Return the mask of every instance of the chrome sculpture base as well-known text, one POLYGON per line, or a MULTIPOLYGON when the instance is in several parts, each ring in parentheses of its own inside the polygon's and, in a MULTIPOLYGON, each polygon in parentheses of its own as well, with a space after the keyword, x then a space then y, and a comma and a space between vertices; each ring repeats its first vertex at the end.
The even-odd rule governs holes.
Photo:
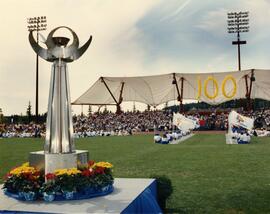
POLYGON ((89 159, 89 152, 86 150, 77 150, 73 153, 68 153, 50 154, 46 154, 42 151, 30 152, 29 157, 29 162, 30 166, 36 167, 38 170, 45 171, 46 174, 50 172, 55 172, 53 171, 57 169, 70 168, 76 167, 81 164, 87 164, 87 163, 89 159))

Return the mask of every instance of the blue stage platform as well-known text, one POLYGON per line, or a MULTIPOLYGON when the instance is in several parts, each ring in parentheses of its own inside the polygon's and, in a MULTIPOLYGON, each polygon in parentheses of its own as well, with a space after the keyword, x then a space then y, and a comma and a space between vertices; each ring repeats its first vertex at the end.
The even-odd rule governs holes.
POLYGON ((132 213, 162 213, 162 212, 157 202, 157 197, 156 180, 152 179, 144 179, 122 178, 116 178, 114 185, 114 192, 106 196, 83 200, 59 201, 52 202, 50 203, 42 201, 29 202, 23 201, 19 201, 15 199, 8 197, 4 195, 3 191, 0 191, 0 213, 48 213, 121 213, 125 214, 132 213))

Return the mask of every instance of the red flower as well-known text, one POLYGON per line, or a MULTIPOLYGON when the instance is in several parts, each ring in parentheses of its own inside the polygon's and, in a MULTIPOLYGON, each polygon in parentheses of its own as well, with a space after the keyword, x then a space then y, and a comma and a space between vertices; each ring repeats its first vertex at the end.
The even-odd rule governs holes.
POLYGON ((31 181, 35 180, 35 177, 29 172, 25 173, 22 173, 22 176, 26 179, 31 181))
POLYGON ((28 174, 28 179, 31 181, 35 180, 35 178, 32 174, 28 174))
POLYGON ((89 161, 88 162, 88 166, 90 167, 94 165, 95 163, 95 161, 91 160, 89 161))
POLYGON ((53 173, 47 173, 46 175, 46 179, 49 180, 54 180, 56 177, 57 176, 53 173))
POLYGON ((7 173, 4 177, 3 179, 6 180, 11 176, 13 176, 9 173, 7 173))
POLYGON ((32 175, 35 176, 40 176, 40 172, 38 171, 37 171, 32 175))
POLYGON ((95 173, 98 174, 104 174, 104 172, 105 168, 101 167, 97 167, 95 170, 95 173))
POLYGON ((88 177, 92 176, 94 174, 92 170, 91 171, 87 169, 82 171, 82 175, 88 177))

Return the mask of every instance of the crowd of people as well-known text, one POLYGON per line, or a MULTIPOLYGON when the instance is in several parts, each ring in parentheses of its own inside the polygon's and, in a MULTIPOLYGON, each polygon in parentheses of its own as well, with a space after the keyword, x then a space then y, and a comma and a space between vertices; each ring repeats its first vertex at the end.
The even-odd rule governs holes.
MULTIPOLYGON (((130 135, 139 132, 148 132, 161 131, 168 132, 174 130, 172 123, 173 113, 170 111, 158 110, 148 111, 139 112, 141 111, 130 112, 130 111, 119 114, 108 112, 96 112, 89 115, 73 115, 74 138, 98 136, 115 136, 130 135)), ((46 124, 36 124, 32 122, 28 124, 20 124, 14 123, 4 124, 0 124, 0 137, 8 138, 9 137, 44 137, 46 130, 46 124)), ((189 117, 196 118, 199 124, 197 130, 228 130, 228 118, 229 110, 220 113, 213 111, 209 114, 195 112, 188 114, 189 117)), ((239 111, 239 113, 255 119, 255 123, 259 126, 270 126, 270 109, 261 111, 251 112, 239 111)))
POLYGON ((37 124, 33 123, 25 124, 15 123, 11 123, 9 124, 1 124, 0 127, 0 137, 5 138, 18 137, 22 138, 31 137, 45 137, 45 133, 46 127, 45 129, 45 124, 37 124))
POLYGON ((137 132, 147 132, 154 131, 155 128, 161 129, 165 129, 169 130, 171 125, 172 113, 165 111, 160 111, 147 111, 141 112, 137 111, 133 112, 124 112, 121 114, 117 114, 109 112, 103 113, 95 113, 88 116, 78 115, 80 116, 74 116, 74 132, 77 133, 76 137, 102 136, 120 135, 130 135, 137 132))

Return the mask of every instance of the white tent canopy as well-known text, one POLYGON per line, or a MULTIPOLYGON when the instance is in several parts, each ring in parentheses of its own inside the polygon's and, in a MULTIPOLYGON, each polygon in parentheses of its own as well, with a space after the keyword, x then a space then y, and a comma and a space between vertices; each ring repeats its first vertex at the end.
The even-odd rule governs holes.
POLYGON ((249 97, 270 100, 270 70, 250 69, 251 70, 215 73, 173 73, 161 75, 149 76, 127 77, 100 77, 89 89, 73 102, 73 104, 81 105, 85 104, 90 105, 97 105, 120 104, 124 101, 135 101, 144 103, 152 106, 156 106, 174 100, 190 99, 203 101, 210 104, 216 105, 229 100, 249 97))

